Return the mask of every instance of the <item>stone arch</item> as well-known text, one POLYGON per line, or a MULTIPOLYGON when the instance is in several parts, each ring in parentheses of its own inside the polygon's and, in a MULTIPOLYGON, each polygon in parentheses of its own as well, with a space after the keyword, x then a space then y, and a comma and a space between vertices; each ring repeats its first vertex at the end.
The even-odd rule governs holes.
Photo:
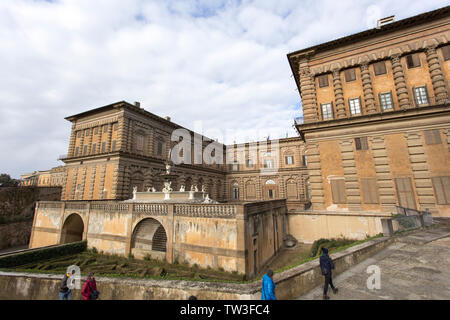
POLYGON ((63 244, 80 241, 84 240, 83 239, 84 227, 84 223, 82 217, 76 213, 71 213, 65 220, 62 229, 61 235, 61 239, 60 243, 63 244))
POLYGON ((143 258, 147 255, 156 259, 164 259, 166 255, 167 245, 167 234, 163 225, 157 220, 153 218, 144 218, 136 224, 132 234, 131 243, 131 253, 138 258, 143 258))
POLYGON ((278 186, 276 182, 272 179, 267 179, 264 184, 263 187, 263 199, 269 200, 278 198, 279 197, 278 192, 278 186))
POLYGON ((240 196, 240 189, 239 182, 236 180, 232 180, 230 184, 230 199, 233 200, 239 200, 240 196))

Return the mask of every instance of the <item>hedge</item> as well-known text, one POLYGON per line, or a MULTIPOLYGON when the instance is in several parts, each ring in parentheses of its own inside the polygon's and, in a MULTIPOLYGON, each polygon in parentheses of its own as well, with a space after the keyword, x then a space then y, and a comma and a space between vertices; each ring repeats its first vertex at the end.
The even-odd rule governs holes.
POLYGON ((0 268, 9 268, 14 267, 43 260, 46 260, 62 256, 80 253, 87 249, 87 242, 85 239, 84 241, 55 246, 55 247, 44 248, 21 253, 14 254, 3 257, 0 257, 0 268))

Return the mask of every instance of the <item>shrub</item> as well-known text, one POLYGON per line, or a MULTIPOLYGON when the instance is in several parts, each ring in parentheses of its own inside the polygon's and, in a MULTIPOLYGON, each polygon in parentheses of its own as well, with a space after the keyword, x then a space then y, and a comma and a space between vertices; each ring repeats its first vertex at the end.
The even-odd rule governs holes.
POLYGON ((78 253, 85 251, 87 248, 87 241, 81 241, 68 244, 60 245, 53 247, 48 248, 44 248, 26 252, 10 255, 0 258, 0 268, 9 268, 40 261, 78 253))
POLYGON ((310 252, 310 257, 314 257, 321 254, 321 249, 324 247, 328 249, 336 248, 348 245, 356 241, 343 238, 341 239, 322 239, 324 238, 317 240, 314 242, 310 252))

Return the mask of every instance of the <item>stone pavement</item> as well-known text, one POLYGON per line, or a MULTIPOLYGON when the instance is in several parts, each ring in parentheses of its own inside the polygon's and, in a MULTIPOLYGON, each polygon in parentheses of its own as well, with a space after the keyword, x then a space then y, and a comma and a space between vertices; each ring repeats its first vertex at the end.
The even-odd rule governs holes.
MULTIPOLYGON (((330 288, 328 294, 332 300, 368 300, 385 299, 404 300, 425 299, 450 300, 450 229, 447 225, 439 228, 419 231, 400 237, 390 246, 368 259, 333 278, 334 285, 340 289, 337 295, 333 294, 330 288), (367 268, 372 265, 379 266, 381 273, 381 288, 371 290, 367 288, 367 280, 373 273, 367 273, 367 268)), ((322 299, 323 285, 298 298, 301 300, 322 299)))

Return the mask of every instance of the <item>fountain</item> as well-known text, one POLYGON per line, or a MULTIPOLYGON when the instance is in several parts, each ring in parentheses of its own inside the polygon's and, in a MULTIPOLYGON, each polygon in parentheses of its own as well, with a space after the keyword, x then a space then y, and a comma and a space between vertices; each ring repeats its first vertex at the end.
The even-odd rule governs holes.
POLYGON ((184 185, 181 186, 179 191, 173 191, 172 184, 179 176, 179 175, 172 173, 172 165, 169 159, 165 164, 166 172, 160 175, 164 180, 164 187, 160 193, 154 187, 148 188, 146 192, 137 192, 137 187, 133 186, 133 198, 125 202, 150 202, 154 203, 163 202, 197 203, 217 204, 218 202, 210 198, 206 192, 206 188, 203 184, 201 191, 199 191, 197 185, 192 185, 190 191, 186 191, 184 185))

